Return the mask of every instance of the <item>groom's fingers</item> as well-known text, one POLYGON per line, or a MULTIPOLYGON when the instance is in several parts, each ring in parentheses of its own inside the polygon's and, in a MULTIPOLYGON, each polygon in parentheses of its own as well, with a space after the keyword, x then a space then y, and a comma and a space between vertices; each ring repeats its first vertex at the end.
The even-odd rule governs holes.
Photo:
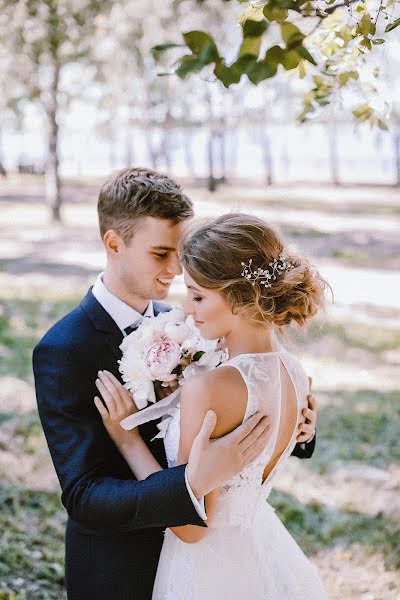
POLYGON ((268 431, 269 427, 269 420, 267 416, 262 416, 261 413, 257 413, 251 417, 243 424, 236 429, 231 435, 234 434, 239 435, 238 443, 243 452, 247 449, 262 435, 268 431))
POLYGON ((265 449, 269 435, 268 428, 263 430, 260 434, 246 449, 243 453, 243 461, 242 468, 250 463, 265 449))
POLYGON ((217 417, 215 412, 211 410, 208 410, 204 418, 203 423, 199 432, 197 436, 196 435, 196 440, 202 444, 207 444, 210 440, 210 438, 215 428, 217 421, 217 417))
POLYGON ((299 435, 300 434, 304 433, 309 435, 310 436, 314 431, 314 426, 311 424, 305 423, 301 423, 298 427, 299 431, 299 435))
POLYGON ((317 403, 314 395, 313 394, 309 394, 307 397, 308 405, 309 409, 316 411, 317 409, 317 403))

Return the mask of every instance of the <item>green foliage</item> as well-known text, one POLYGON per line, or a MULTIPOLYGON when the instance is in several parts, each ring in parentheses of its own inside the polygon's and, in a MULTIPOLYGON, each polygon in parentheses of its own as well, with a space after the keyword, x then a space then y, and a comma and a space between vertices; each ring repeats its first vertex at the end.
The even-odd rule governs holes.
MULTIPOLYGON (((300 116, 300 121, 305 121, 317 110, 330 104, 339 90, 359 80, 359 70, 363 62, 363 57, 375 47, 385 43, 386 35, 400 25, 400 20, 395 13, 387 13, 389 8, 399 4, 399 0, 383 0, 377 5, 367 0, 352 0, 348 2, 296 0, 270 0, 246 6, 237 19, 242 29, 242 39, 235 59, 230 65, 218 51, 215 40, 205 32, 192 32, 184 35, 185 44, 193 54, 182 56, 175 71, 182 78, 213 63, 215 77, 226 87, 239 82, 244 75, 255 85, 278 74, 280 64, 287 72, 298 68, 298 76, 303 79, 307 74, 306 64, 310 64, 314 69, 313 78, 314 86, 304 98, 304 108, 300 116), (268 48, 270 25, 274 31, 280 26, 282 43, 268 48), (209 51, 201 52, 199 46, 188 43, 186 37, 190 35, 199 38, 201 33, 209 51), (383 33, 381 23, 388 20, 383 33), (316 25, 310 30, 309 24, 312 20, 316 25), (268 50, 262 55, 264 46, 268 50), (249 60, 241 60, 244 56, 249 60)), ((377 125, 382 129, 386 127, 384 117, 371 108, 362 112, 357 106, 352 115, 360 122, 368 121, 372 125, 377 125)), ((168 49, 167 43, 163 49, 168 49)))

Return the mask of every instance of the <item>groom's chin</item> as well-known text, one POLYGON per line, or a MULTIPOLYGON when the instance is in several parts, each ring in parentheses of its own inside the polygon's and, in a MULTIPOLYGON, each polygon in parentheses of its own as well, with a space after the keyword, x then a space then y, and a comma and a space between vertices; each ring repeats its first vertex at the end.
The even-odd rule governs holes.
POLYGON ((167 298, 169 294, 170 288, 171 287, 165 288, 161 288, 161 286, 157 286, 152 297, 155 300, 163 300, 167 298))

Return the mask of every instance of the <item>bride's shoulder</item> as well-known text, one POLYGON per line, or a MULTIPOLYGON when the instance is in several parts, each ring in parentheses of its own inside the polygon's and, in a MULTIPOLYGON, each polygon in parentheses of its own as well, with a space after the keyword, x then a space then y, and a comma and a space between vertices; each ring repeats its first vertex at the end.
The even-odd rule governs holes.
POLYGON ((215 396, 216 392, 223 394, 221 395, 229 394, 231 388, 237 389, 238 386, 245 385, 241 376, 237 369, 227 364, 203 373, 195 375, 186 381, 183 387, 185 397, 189 391, 191 395, 195 394, 210 395, 215 396))
POLYGON ((232 430, 242 422, 246 410, 247 400, 247 387, 238 370, 229 365, 224 365, 207 372, 192 377, 184 384, 181 396, 181 410, 187 411, 198 410, 202 407, 205 411, 211 409, 217 413, 217 425, 213 435, 218 437, 232 430))

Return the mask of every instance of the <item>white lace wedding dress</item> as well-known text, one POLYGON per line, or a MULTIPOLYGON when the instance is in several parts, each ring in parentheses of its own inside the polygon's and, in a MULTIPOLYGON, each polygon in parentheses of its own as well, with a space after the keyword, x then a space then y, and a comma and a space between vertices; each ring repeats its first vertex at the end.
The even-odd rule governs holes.
MULTIPOLYGON (((234 366, 241 374, 248 388, 248 401, 244 420, 260 409, 268 413, 271 423, 271 436, 263 453, 224 487, 218 502, 216 514, 204 538, 196 544, 183 543, 167 528, 153 592, 153 600, 323 600, 327 597, 317 572, 277 516, 267 500, 278 472, 282 471, 296 443, 296 426, 288 446, 263 484, 262 477, 264 469, 271 459, 278 436, 281 406, 280 360, 283 364, 296 390, 298 406, 298 421, 308 393, 308 379, 298 360, 282 348, 277 352, 254 354, 243 354, 228 361, 225 365, 234 366)), ((164 441, 169 465, 175 466, 179 443, 179 407, 169 422, 164 441)))

